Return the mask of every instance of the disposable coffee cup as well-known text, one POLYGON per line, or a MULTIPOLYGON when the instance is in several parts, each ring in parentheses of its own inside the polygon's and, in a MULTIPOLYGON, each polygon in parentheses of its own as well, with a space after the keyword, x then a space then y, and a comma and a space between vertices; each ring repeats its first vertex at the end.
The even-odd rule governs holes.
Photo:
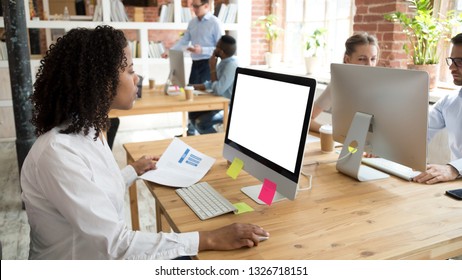
POLYGON ((330 125, 322 125, 319 131, 320 133, 320 135, 321 151, 327 153, 333 152, 334 148, 334 144, 332 132, 332 126, 330 125))
POLYGON ((155 85, 155 80, 153 79, 149 79, 149 89, 153 89, 155 85))
POLYGON ((185 89, 185 92, 186 100, 192 101, 194 97, 193 93, 194 91, 194 87, 192 86, 187 86, 183 89, 185 89))

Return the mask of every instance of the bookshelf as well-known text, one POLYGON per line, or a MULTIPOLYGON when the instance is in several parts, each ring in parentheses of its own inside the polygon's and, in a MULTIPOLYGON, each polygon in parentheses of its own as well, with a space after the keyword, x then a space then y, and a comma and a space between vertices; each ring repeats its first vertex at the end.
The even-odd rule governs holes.
MULTIPOLYGON (((113 26, 115 28, 125 30, 135 30, 137 39, 140 44, 140 57, 134 59, 135 71, 144 77, 143 82, 147 84, 150 79, 155 79, 157 85, 166 82, 169 71, 167 59, 149 57, 149 32, 154 30, 163 31, 172 31, 185 30, 187 27, 187 22, 183 22, 182 18, 182 14, 187 7, 182 7, 182 0, 175 0, 171 1, 174 7, 173 16, 173 22, 119 22, 111 21, 111 0, 98 0, 101 4, 102 18, 97 21, 84 17, 71 15, 70 20, 62 20, 60 16, 56 17, 50 15, 49 0, 42 0, 44 13, 47 17, 32 19, 27 16, 26 23, 28 29, 44 29, 46 33, 47 46, 52 42, 52 35, 55 31, 63 33, 71 29, 80 27, 91 28, 104 24, 113 26)), ((238 9, 234 23, 223 23, 223 28, 228 34, 236 38, 237 42, 237 55, 242 66, 246 66, 250 65, 251 57, 251 12, 252 6, 250 0, 230 0, 226 3, 237 5, 238 9)), ((0 114, 2 121, 0 124, 0 131, 4 131, 3 126, 14 126, 14 119, 11 110, 12 105, 11 98, 11 92, 9 84, 8 60, 0 60, 0 81, 5 81, 0 88, 0 114)), ((32 81, 35 82, 35 76, 41 57, 31 56, 32 81)), ((11 140, 15 135, 14 130, 12 134, 5 135, 0 132, 0 141, 11 140)), ((186 58, 185 64, 187 75, 189 75, 191 60, 186 58)), ((29 0, 24 0, 25 4, 25 14, 30 16, 29 5, 29 0)), ((0 17, 0 28, 4 27, 3 17, 0 17)), ((213 1, 211 1, 211 12, 214 13, 214 8, 213 1)), ((168 1, 158 1, 159 5, 168 1)), ((218 3, 222 1, 214 1, 218 3)))
MULTIPOLYGON (((161 83, 167 79, 168 71, 168 61, 160 58, 149 58, 149 31, 156 30, 162 31, 175 30, 185 30, 187 27, 187 22, 183 22, 184 18, 184 9, 189 7, 182 7, 182 0, 174 0, 170 3, 173 7, 173 22, 119 22, 111 21, 111 7, 112 0, 97 0, 101 5, 102 16, 100 21, 86 20, 74 20, 72 15, 70 21, 59 20, 32 20, 27 17, 27 28, 46 29, 47 46, 53 41, 51 33, 54 30, 60 30, 64 33, 73 28, 81 27, 92 28, 102 24, 110 25, 117 29, 128 30, 136 30, 139 46, 140 55, 134 59, 135 69, 141 76, 148 77, 143 81, 148 82, 148 78, 152 78, 161 83)), ((239 11, 235 15, 235 23, 223 23, 223 27, 225 32, 236 38, 238 46, 238 55, 241 65, 250 65, 251 13, 251 1, 245 0, 230 0, 228 6, 231 4, 239 7, 239 11)), ((49 0, 43 0, 44 12, 47 16, 50 19, 49 0)), ((29 9, 28 0, 25 0, 26 15, 30 14, 29 9)), ((214 13, 214 5, 212 5, 211 12, 214 13)), ((163 4, 159 1, 159 8, 163 4)), ((187 58, 186 65, 190 64, 187 58)))

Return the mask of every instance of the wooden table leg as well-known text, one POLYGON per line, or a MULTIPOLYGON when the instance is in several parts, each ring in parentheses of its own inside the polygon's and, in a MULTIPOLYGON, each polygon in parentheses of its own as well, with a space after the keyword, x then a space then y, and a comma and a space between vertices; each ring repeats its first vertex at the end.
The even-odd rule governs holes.
POLYGON ((162 230, 162 210, 159 206, 159 202, 156 201, 156 226, 157 232, 161 232, 162 230))
POLYGON ((185 137, 187 136, 187 132, 188 118, 188 112, 182 112, 183 116, 182 124, 183 132, 182 134, 184 138, 185 137))
POLYGON ((223 113, 223 127, 225 132, 226 132, 228 121, 228 116, 229 112, 228 112, 229 110, 228 103, 226 103, 224 104, 223 113))
POLYGON ((136 182, 134 182, 129 188, 130 207, 131 215, 132 226, 132 230, 140 230, 139 215, 138 209, 137 190, 136 182))
MULTIPOLYGON (((132 226, 132 230, 136 230, 134 231, 140 230, 140 226, 139 217, 138 207, 137 190, 136 181, 129 187, 129 191, 130 209, 132 226)), ((127 164, 134 162, 132 158, 127 155, 127 164)))

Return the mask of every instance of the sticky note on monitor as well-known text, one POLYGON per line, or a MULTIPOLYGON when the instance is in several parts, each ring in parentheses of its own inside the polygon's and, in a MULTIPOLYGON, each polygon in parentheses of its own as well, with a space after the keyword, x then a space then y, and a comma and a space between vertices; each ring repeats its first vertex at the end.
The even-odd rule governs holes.
POLYGON ((265 202, 267 205, 271 205, 273 201, 274 196, 276 192, 277 184, 267 179, 264 179, 263 185, 260 191, 260 193, 258 197, 261 201, 265 202))
POLYGON ((236 157, 233 160, 232 164, 231 164, 226 173, 229 176, 234 179, 236 179, 242 169, 244 165, 244 162, 240 159, 236 157))

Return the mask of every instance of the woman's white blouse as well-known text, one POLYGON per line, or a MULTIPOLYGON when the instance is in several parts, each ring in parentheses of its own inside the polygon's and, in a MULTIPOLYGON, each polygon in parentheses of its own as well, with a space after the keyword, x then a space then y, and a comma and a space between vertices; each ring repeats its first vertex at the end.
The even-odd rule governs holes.
POLYGON ((59 134, 59 128, 54 128, 37 139, 23 163, 21 174, 22 195, 31 228, 30 259, 172 259, 180 256, 197 254, 199 242, 198 232, 178 234, 174 233, 154 233, 134 231, 127 228, 125 221, 124 198, 126 190, 138 176, 131 165, 120 170, 106 141, 94 140, 94 130, 86 136, 82 134, 59 134))

